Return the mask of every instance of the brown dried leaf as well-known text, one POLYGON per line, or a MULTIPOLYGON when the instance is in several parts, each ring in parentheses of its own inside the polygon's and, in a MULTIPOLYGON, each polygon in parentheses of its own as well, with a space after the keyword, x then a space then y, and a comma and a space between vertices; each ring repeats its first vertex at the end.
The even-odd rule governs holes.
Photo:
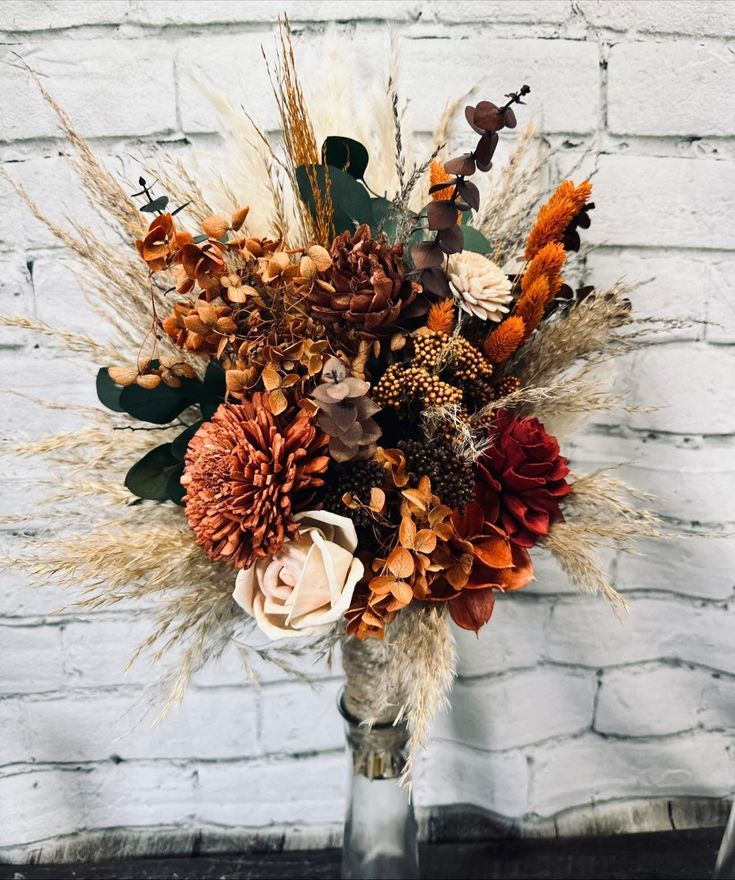
POLYGON ((203 220, 201 226, 205 234, 213 238, 221 238, 226 234, 230 227, 229 221, 223 215, 213 215, 203 220))
POLYGON ((399 529, 399 540, 401 545, 409 550, 414 548, 417 531, 415 523, 411 517, 403 516, 399 529))
POLYGON ((393 575, 398 578, 409 578, 413 573, 415 568, 413 558, 407 549, 403 547, 397 547, 391 553, 386 561, 386 566, 393 575))
POLYGON ((245 207, 239 209, 232 213, 231 218, 231 228, 236 231, 240 229, 248 215, 249 211, 249 207, 245 207))
POLYGON ((380 514, 384 511, 386 503, 386 497, 384 491, 378 487, 372 487, 370 493, 369 508, 374 512, 380 514))
POLYGON ((281 387, 282 382, 280 374, 277 371, 270 363, 263 370, 261 376, 264 386, 267 391, 272 391, 281 387))
POLYGON ((410 505, 416 508, 422 513, 427 510, 427 504, 421 492, 418 489, 410 488, 402 491, 403 497, 408 501, 410 505))
POLYGON ((430 554, 435 550, 437 543, 437 535, 432 529, 422 529, 416 533, 414 544, 414 549, 418 552, 424 554, 430 554))
POLYGON ((110 367, 107 372, 112 381, 119 385, 126 387, 135 383, 139 374, 137 369, 133 368, 110 367))
POLYGON ((390 591, 397 601, 403 606, 408 605, 411 601, 413 597, 413 592, 410 586, 405 581, 399 580, 393 580, 390 591))
POLYGON ((138 375, 136 379, 136 384, 145 389, 151 390, 157 387, 161 384, 161 376, 157 374, 148 374, 144 375, 138 375))

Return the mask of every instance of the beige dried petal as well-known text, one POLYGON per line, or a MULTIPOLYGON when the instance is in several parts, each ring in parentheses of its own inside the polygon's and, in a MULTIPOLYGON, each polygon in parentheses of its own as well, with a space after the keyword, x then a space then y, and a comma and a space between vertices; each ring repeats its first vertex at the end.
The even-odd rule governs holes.
POLYGON ((205 234, 213 238, 221 238, 226 234, 230 227, 229 221, 223 215, 213 215, 203 220, 201 226, 205 234))
POLYGON ((263 384, 267 391, 275 390, 281 386, 281 377, 277 371, 269 363, 263 370, 261 378, 262 378, 263 384))
POLYGON ((108 373, 113 382, 122 386, 127 387, 135 383, 139 374, 137 369, 132 368, 110 367, 108 369, 108 373))
POLYGON ((399 529, 399 540, 402 546, 408 549, 413 549, 415 544, 416 534, 417 532, 415 523, 411 517, 403 517, 399 529))
POLYGON ((301 257, 299 265, 300 276, 307 280, 311 280, 316 273, 317 269, 314 261, 307 255, 301 257))
POLYGON ((370 499, 369 506, 372 511, 379 514, 384 511, 386 502, 386 496, 384 491, 378 487, 372 487, 370 493, 370 499))
POLYGON ((144 375, 139 375, 136 380, 136 383, 140 386, 148 390, 151 390, 159 386, 161 382, 161 376, 157 374, 146 374, 144 375))
POLYGON ((239 209, 232 213, 231 218, 231 228, 236 231, 240 229, 248 215, 249 211, 249 207, 245 207, 239 209))
POLYGON ((322 272, 327 270, 332 264, 332 259, 328 251, 323 247, 319 245, 314 245, 309 247, 306 253, 309 258, 313 261, 317 271, 322 272))

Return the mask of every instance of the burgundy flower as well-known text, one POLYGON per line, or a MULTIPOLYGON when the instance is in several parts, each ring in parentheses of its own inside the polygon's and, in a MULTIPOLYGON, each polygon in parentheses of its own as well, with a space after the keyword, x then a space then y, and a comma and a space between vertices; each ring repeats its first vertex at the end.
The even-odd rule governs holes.
POLYGON ((502 409, 497 412, 490 430, 492 444, 479 460, 479 495, 488 519, 499 524, 514 544, 523 547, 531 547, 541 538, 547 535, 552 524, 564 519, 558 501, 569 493, 570 487, 565 478, 569 472, 567 459, 561 456, 557 439, 548 434, 536 418, 519 418, 502 409))

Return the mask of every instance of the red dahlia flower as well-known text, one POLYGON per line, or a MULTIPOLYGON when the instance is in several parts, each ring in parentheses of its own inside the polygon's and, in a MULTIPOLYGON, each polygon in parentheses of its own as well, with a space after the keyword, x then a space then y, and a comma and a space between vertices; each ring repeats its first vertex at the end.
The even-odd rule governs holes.
POLYGON ((518 418, 502 408, 496 414, 490 429, 492 444, 479 460, 478 476, 481 500, 488 520, 498 523, 514 544, 523 547, 531 547, 541 538, 547 535, 553 523, 564 519, 558 501, 569 493, 570 487, 565 478, 569 471, 567 459, 560 455, 559 445, 555 437, 545 432, 542 424, 535 418, 518 418))

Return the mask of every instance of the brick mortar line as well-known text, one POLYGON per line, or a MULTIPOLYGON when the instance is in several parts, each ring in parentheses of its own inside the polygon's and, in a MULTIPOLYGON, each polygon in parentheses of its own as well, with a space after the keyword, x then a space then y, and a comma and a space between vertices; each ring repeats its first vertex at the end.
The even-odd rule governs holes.
MULTIPOLYGON (((664 655, 643 660, 590 664, 541 658, 533 665, 506 666, 500 669, 472 674, 461 673, 455 678, 459 685, 470 688, 480 687, 485 682, 502 683, 511 678, 541 670, 558 671, 588 677, 592 674, 630 670, 641 671, 641 675, 656 669, 679 669, 716 677, 735 684, 735 672, 695 661, 664 655)), ((148 687, 148 683, 128 684, 122 682, 106 685, 92 685, 88 687, 60 687, 45 691, 31 691, 0 693, 0 706, 5 701, 27 704, 36 703, 63 702, 73 697, 82 701, 91 700, 100 696, 131 698, 148 687)), ((242 684, 232 683, 192 685, 192 692, 207 693, 222 691, 250 691, 253 696, 280 688, 299 688, 302 692, 314 686, 298 679, 278 679, 253 685, 244 680, 242 684)), ((341 675, 331 675, 316 679, 316 687, 335 684, 343 679, 341 675)))

